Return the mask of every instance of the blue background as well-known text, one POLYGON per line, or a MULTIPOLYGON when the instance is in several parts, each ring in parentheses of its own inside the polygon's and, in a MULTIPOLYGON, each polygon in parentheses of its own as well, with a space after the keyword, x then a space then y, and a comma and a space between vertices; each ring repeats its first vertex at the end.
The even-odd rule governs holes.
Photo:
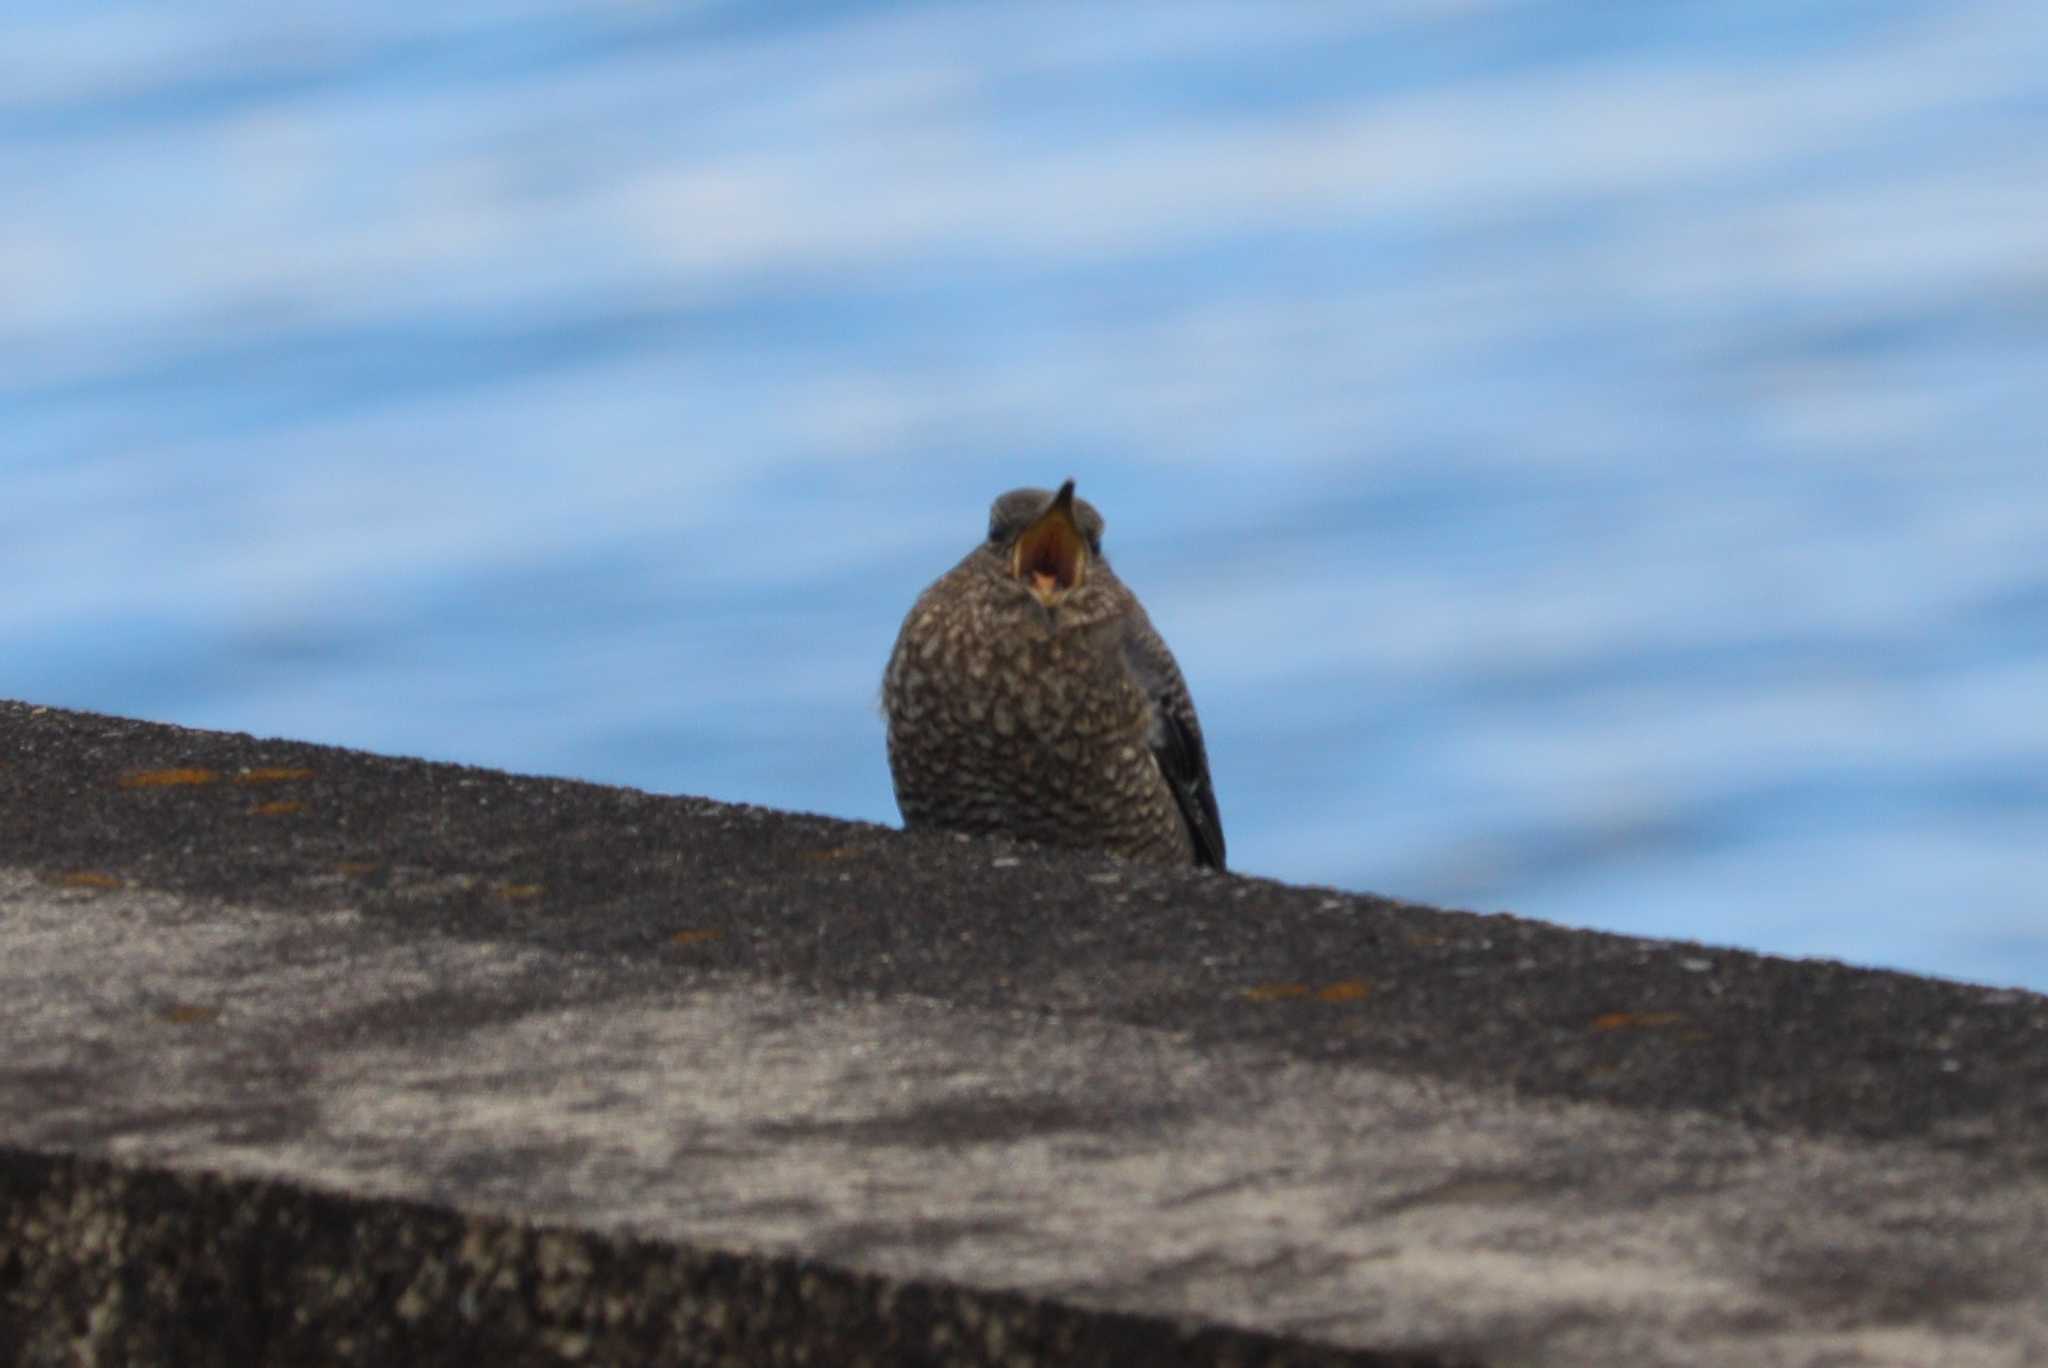
POLYGON ((2048 988, 2048 8, 2027 3, 1597 5, 1424 0, 1376 5, 684 5, 557 0, 418 5, 16 4, 0 28, 0 693, 30 700, 892 822, 878 673, 911 599, 976 540, 993 494, 1071 476, 1109 518, 1108 551, 1176 649, 1201 705, 1235 867, 1258 874, 1592 925, 2048 988))

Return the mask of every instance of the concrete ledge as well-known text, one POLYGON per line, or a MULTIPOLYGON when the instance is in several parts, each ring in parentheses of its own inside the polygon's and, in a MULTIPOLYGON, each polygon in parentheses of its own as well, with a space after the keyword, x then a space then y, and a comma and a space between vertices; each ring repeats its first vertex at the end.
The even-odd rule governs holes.
POLYGON ((149 724, 0 703, 0 1342, 21 1362, 572 1362, 2030 1363, 2048 1361, 2048 1001, 2038 996, 1398 905, 1373 898, 149 724))
POLYGON ((1268 1336, 1117 1314, 1087 1313, 1024 1297, 845 1273, 813 1261, 709 1252, 573 1229, 546 1229, 409 1202, 356 1200, 265 1180, 147 1169, 0 1149, 0 1226, 21 1276, 0 1305, 0 1341, 9 1363, 324 1364, 782 1363, 1385 1364, 1437 1362, 1313 1349, 1268 1336))

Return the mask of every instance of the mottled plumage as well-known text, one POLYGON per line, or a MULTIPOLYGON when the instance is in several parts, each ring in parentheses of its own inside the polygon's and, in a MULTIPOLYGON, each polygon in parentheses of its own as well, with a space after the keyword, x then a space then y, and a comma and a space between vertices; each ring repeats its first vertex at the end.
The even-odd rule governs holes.
POLYGON ((889 755, 898 803, 908 828, 1004 834, 1043 843, 1100 849, 1157 862, 1224 867, 1224 842, 1196 711, 1175 660, 1138 602, 1101 557, 1102 518, 1091 505, 1073 498, 1071 480, 1056 494, 1031 488, 1006 492, 991 507, 987 540, 921 594, 905 619, 883 679, 889 755))

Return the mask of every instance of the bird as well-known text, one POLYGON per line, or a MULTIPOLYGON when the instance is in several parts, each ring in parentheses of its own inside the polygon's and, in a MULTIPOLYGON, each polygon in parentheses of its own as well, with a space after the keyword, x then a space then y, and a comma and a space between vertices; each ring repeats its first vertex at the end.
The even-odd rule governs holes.
POLYGON ((1041 844, 1099 850, 1146 862, 1225 869, 1225 843, 1200 723, 1179 666, 1134 593, 1121 582, 1101 552, 1105 520, 1066 480, 1056 492, 1024 487, 1000 495, 991 505, 985 540, 919 595, 904 620, 884 673, 882 699, 894 792, 907 829, 1006 835, 1041 844))

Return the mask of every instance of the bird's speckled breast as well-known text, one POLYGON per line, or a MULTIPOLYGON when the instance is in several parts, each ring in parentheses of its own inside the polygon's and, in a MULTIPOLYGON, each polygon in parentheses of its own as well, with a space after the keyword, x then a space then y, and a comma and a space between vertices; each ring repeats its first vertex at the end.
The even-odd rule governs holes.
POLYGON ((1102 847, 1145 858, 1189 859, 1189 839, 1147 743, 1151 706, 1123 660, 1117 620, 1080 621, 993 586, 947 576, 925 593, 907 618, 883 679, 891 765, 906 825, 976 832, 1005 832, 1048 843, 1102 847))

